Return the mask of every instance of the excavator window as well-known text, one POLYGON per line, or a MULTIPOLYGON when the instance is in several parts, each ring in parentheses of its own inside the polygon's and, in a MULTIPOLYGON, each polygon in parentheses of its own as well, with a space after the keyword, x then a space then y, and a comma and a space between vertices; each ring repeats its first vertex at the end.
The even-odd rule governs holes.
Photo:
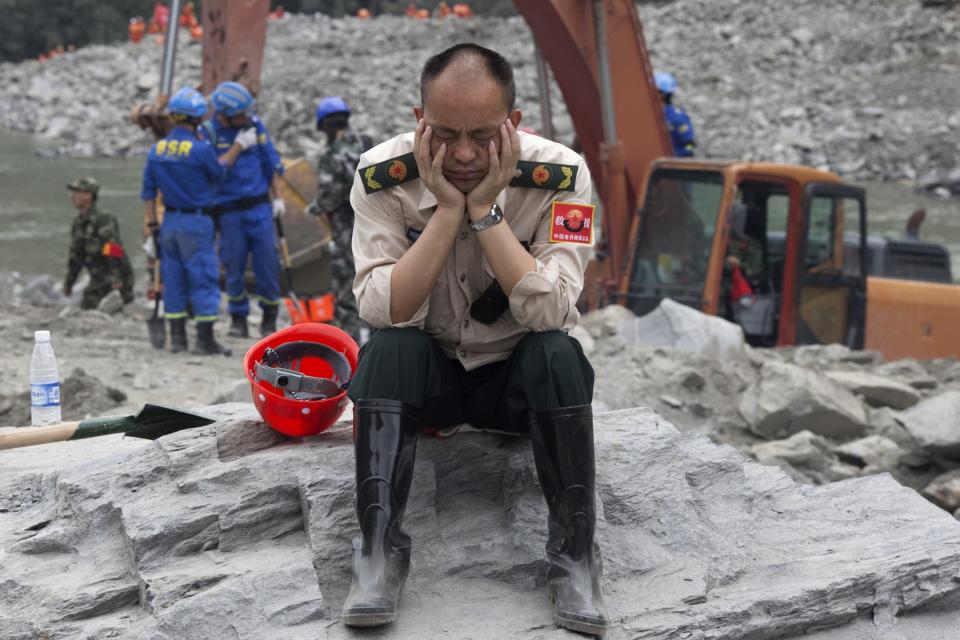
POLYGON ((808 269, 822 269, 833 263, 836 222, 835 202, 833 198, 817 197, 811 200, 809 212, 809 223, 805 256, 805 264, 808 269))
POLYGON ((660 299, 669 297, 679 302, 700 308, 710 254, 723 187, 723 177, 719 172, 660 169, 651 177, 645 203, 641 212, 641 225, 626 303, 636 314, 644 314, 656 307, 660 299))
POLYGON ((729 267, 723 280, 724 288, 719 307, 721 315, 741 325, 750 344, 765 346, 775 344, 780 301, 782 294, 787 225, 790 203, 789 195, 785 185, 773 182, 748 180, 739 183, 734 206, 742 208, 745 212, 742 228, 731 229, 727 247, 727 256, 733 256, 753 291, 753 295, 740 298, 735 302, 730 299, 731 274, 729 267))
POLYGON ((862 196, 857 192, 848 193, 840 187, 825 185, 819 189, 815 188, 808 194, 806 213, 806 233, 803 244, 803 265, 797 299, 798 319, 796 340, 798 344, 822 344, 839 343, 855 348, 862 346, 865 303, 864 279, 860 250, 863 243, 860 219, 864 216, 862 196), (854 249, 847 259, 847 245, 854 249))

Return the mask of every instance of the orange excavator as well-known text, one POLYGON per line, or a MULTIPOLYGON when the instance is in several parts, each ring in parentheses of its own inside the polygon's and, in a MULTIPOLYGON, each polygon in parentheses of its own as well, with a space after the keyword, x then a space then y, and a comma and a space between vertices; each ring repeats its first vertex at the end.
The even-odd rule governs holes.
MULTIPOLYGON (((868 236, 865 190, 843 182, 834 174, 800 166, 674 157, 634 0, 514 0, 535 37, 545 135, 550 136, 548 65, 562 94, 602 203, 602 239, 588 273, 586 291, 589 307, 618 302, 642 315, 667 297, 740 323, 751 343, 762 345, 837 344, 880 351, 887 358, 960 356, 960 286, 953 286, 949 255, 941 245, 913 240, 897 240, 868 236), (725 269, 732 255, 742 264, 753 293, 732 301, 725 269)), ((207 92, 220 80, 243 78, 254 92, 258 89, 268 11, 267 0, 203 2, 203 75, 207 92)))
POLYGON ((738 322, 751 342, 758 345, 838 344, 880 351, 886 358, 960 356, 960 286, 952 284, 949 253, 939 244, 868 236, 866 198, 863 188, 843 183, 836 174, 793 165, 674 158, 637 11, 633 0, 514 0, 530 27, 540 53, 555 74, 603 204, 603 239, 599 256, 588 270, 588 298, 593 306, 617 302, 642 315, 667 297, 738 322), (731 255, 746 268, 753 294, 732 301, 725 269, 731 255))

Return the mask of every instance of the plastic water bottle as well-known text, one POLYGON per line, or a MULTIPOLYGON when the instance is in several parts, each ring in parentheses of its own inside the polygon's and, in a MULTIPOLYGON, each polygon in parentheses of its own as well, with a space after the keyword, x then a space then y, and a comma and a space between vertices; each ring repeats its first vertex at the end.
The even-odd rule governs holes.
POLYGON ((61 422, 60 389, 60 380, 58 366, 50 340, 50 331, 35 331, 35 344, 32 356, 30 373, 31 393, 31 421, 33 425, 55 424, 61 422))

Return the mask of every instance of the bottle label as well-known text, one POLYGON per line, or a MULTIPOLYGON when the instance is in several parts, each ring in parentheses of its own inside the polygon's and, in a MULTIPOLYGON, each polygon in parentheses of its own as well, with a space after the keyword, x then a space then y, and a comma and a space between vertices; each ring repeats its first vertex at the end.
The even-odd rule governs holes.
POLYGON ((60 385, 58 381, 53 383, 37 384, 31 384, 31 403, 33 407, 53 407, 60 406, 60 385))

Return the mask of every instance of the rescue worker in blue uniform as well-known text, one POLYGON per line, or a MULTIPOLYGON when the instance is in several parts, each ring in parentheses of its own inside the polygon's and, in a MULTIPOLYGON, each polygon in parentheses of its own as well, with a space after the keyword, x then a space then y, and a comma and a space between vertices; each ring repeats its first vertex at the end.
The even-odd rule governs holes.
POLYGON ((227 169, 243 149, 255 145, 257 135, 252 129, 237 138, 221 160, 210 145, 198 137, 197 128, 208 108, 203 96, 193 89, 183 88, 171 98, 168 107, 174 126, 168 136, 154 144, 149 153, 143 173, 141 197, 144 202, 144 237, 152 237, 157 229, 156 196, 162 194, 165 208, 163 223, 159 230, 161 273, 164 283, 164 311, 170 325, 171 349, 175 353, 187 350, 186 324, 188 300, 192 307, 197 330, 197 339, 192 353, 229 355, 229 351, 214 339, 213 326, 218 317, 220 294, 218 283, 219 271, 214 245, 214 223, 205 210, 210 206, 218 184, 223 180, 227 169))
POLYGON ((689 157, 694 155, 695 141, 695 135, 691 119, 684 109, 673 104, 673 96, 677 89, 678 85, 674 76, 668 72, 655 72, 655 83, 660 94, 664 107, 664 114, 675 155, 679 157, 689 157))
POLYGON ((218 222, 220 237, 220 257, 225 269, 229 311, 232 321, 229 335, 244 337, 249 335, 247 320, 249 308, 245 282, 245 268, 251 254, 255 280, 255 288, 263 312, 260 330, 264 336, 274 333, 280 300, 279 273, 280 269, 273 218, 283 215, 285 208, 283 199, 279 197, 279 180, 283 172, 283 166, 265 125, 254 113, 254 98, 244 86, 235 82, 222 82, 210 97, 216 115, 202 127, 203 135, 221 155, 230 148, 241 131, 252 127, 257 133, 256 144, 241 153, 214 196, 212 211, 218 222))

